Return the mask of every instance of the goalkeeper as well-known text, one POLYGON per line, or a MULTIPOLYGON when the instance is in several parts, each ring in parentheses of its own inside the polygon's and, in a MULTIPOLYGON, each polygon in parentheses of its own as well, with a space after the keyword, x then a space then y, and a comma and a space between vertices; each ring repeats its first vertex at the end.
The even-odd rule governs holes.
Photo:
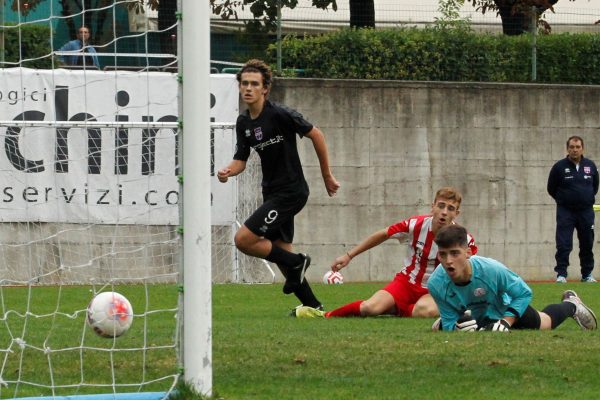
POLYGON ((548 305, 540 312, 531 307, 532 291, 522 278, 494 259, 472 255, 467 242, 467 230, 459 225, 449 225, 437 231, 435 241, 438 247, 438 257, 443 268, 438 267, 433 273, 428 284, 430 293, 439 307, 441 319, 439 326, 442 330, 460 330, 464 331, 485 330, 507 332, 511 329, 554 329, 566 319, 572 316, 582 329, 591 330, 598 328, 594 312, 584 304, 574 291, 568 290, 563 293, 561 303, 548 305))

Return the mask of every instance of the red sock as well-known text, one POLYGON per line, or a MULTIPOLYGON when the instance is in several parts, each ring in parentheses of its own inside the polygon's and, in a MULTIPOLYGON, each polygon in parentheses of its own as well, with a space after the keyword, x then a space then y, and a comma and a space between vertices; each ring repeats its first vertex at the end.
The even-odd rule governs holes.
POLYGON ((360 306, 364 300, 359 300, 354 302, 350 303, 331 311, 325 313, 324 315, 326 318, 335 317, 344 317, 361 316, 360 310, 360 306))

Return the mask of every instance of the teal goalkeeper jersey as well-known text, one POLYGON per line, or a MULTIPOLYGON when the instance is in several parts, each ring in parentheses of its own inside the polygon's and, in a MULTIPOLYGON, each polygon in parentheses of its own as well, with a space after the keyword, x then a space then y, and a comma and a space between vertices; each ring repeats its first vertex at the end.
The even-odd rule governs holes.
POLYGON ((454 284, 440 263, 431 276, 428 284, 428 288, 439 308, 442 321, 443 330, 454 330, 455 323, 466 310, 471 310, 471 314, 480 327, 490 321, 495 321, 507 316, 521 317, 532 300, 532 291, 522 278, 501 263, 493 259, 479 256, 471 256, 472 276, 470 282, 464 286, 454 284))

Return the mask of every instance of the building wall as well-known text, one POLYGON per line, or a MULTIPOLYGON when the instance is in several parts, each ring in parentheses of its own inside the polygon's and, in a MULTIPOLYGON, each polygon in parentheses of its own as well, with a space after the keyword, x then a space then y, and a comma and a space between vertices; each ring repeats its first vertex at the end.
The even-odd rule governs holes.
MULTIPOLYGON (((308 277, 313 280, 320 279, 336 256, 340 255, 371 233, 412 215, 429 212, 433 194, 440 186, 451 185, 460 189, 464 196, 459 223, 464 224, 476 238, 480 255, 497 258, 527 279, 554 279, 555 204, 546 191, 547 176, 552 163, 565 156, 565 141, 572 134, 582 135, 586 141, 586 155, 593 159, 600 160, 600 88, 591 86, 373 81, 296 79, 277 79, 271 97, 296 109, 324 131, 329 148, 333 173, 343 186, 336 197, 329 198, 324 188, 316 156, 309 140, 301 140, 299 145, 311 191, 308 206, 297 216, 295 245, 298 251, 308 252, 313 260, 308 277)), ((399 269, 406 251, 394 239, 355 258, 344 272, 346 279, 388 281, 399 269)), ((579 278, 579 263, 576 249, 571 258, 570 277, 579 278)))
MULTIPOLYGON (((334 198, 327 196, 310 139, 299 140, 299 148, 311 190, 310 202, 296 218, 295 250, 310 253, 313 262, 307 277, 318 282, 335 257, 343 254, 371 233, 410 216, 429 212, 435 191, 442 186, 451 185, 461 189, 464 198, 458 222, 465 225, 475 237, 481 255, 497 258, 528 280, 554 279, 554 256, 555 204, 546 192, 547 174, 555 161, 565 156, 565 140, 576 133, 586 140, 586 155, 600 162, 600 86, 586 86, 300 79, 276 79, 271 97, 296 109, 324 131, 329 148, 332 170, 343 186, 334 198)), ((25 279, 29 276, 39 276, 41 283, 54 283, 54 277, 43 272, 73 265, 85 267, 90 259, 96 275, 117 267, 128 274, 135 265, 149 267, 164 274, 174 272, 179 242, 168 243, 169 249, 154 252, 152 248, 135 258, 125 257, 112 258, 114 247, 146 244, 149 239, 142 228, 138 231, 135 226, 93 226, 82 236, 58 224, 29 225, 7 223, 0 230, 4 253, 0 265, 6 279, 25 279), (31 251, 16 244, 31 243, 31 251)), ((355 258, 343 272, 347 281, 388 281, 399 270, 405 255, 405 246, 392 240, 355 258)), ((60 270, 64 282, 84 282, 92 276, 78 267, 60 270)), ((576 249, 571 256, 570 278, 579 278, 579 265, 576 249)), ((217 270, 214 281, 231 281, 233 277, 217 270)), ((226 232, 221 247, 232 250, 230 233, 226 232)), ((156 227, 170 241, 174 231, 168 227, 156 227)), ((265 267, 259 264, 258 269, 267 275, 265 267)))

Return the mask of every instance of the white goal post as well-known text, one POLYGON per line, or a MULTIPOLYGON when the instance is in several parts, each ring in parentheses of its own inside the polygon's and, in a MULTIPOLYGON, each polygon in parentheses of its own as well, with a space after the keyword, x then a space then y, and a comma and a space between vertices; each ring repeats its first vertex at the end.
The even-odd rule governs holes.
POLYGON ((189 171, 189 175, 184 175, 182 212, 184 234, 183 267, 184 286, 183 307, 183 358, 185 379, 201 394, 212 395, 212 293, 211 264, 210 149, 210 97, 206 90, 210 83, 210 41, 209 4, 204 2, 193 0, 182 0, 182 9, 183 21, 179 28, 181 61, 183 72, 182 109, 184 126, 183 145, 183 171, 189 171))

